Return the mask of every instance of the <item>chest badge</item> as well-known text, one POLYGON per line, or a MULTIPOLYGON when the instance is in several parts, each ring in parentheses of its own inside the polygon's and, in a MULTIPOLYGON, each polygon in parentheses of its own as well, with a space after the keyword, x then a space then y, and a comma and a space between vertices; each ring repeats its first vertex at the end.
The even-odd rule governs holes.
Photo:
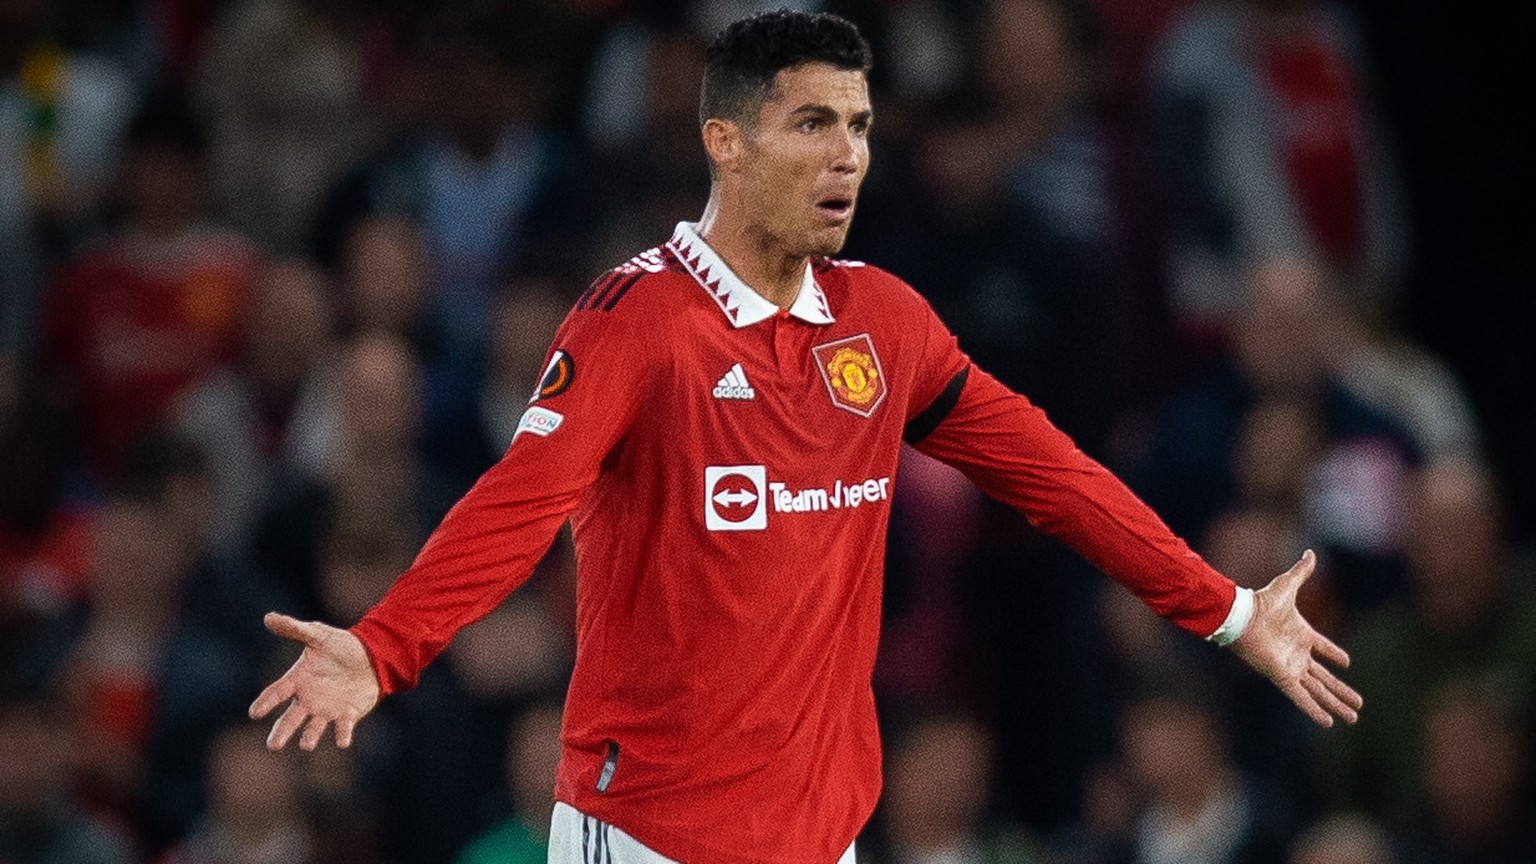
POLYGON ((870 336, 864 333, 816 346, 811 348, 819 370, 834 405, 864 417, 870 417, 887 393, 886 380, 870 336))

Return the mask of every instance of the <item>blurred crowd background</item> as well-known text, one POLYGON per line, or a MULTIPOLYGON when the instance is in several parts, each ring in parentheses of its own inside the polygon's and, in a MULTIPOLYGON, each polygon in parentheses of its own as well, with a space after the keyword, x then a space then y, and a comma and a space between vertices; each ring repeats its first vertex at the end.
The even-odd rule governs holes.
MULTIPOLYGON (((1536 270, 1531 253, 1534 135, 1520 120, 1535 68, 1515 12, 1465 3, 1412 12, 1385 0, 852 0, 821 5, 857 20, 876 45, 874 162, 846 254, 891 268, 929 298, 979 363, 1035 400, 1090 453, 1114 468, 1211 562, 1244 586, 1259 587, 1314 547, 1322 566, 1300 599, 1309 618, 1349 648, 1366 709, 1358 728, 1321 731, 1229 655, 1174 630, 1021 517, 986 500, 954 471, 907 450, 898 479, 877 690, 886 729, 888 786, 859 858, 894 864, 1083 862, 1161 864, 1499 864, 1536 861, 1536 575, 1536 270)), ((0 863, 542 862, 561 700, 572 653, 574 559, 563 537, 526 587, 462 635, 413 692, 383 702, 348 751, 269 754, 244 708, 296 655, 260 627, 268 609, 350 625, 380 596, 452 502, 506 446, 559 319, 590 280, 700 215, 709 183, 695 116, 704 41, 757 3, 625 0, 0 0, 0 863)))

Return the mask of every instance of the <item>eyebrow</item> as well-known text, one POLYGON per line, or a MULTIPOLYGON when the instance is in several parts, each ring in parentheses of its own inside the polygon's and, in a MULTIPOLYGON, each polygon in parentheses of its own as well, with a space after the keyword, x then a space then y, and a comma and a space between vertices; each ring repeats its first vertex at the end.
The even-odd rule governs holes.
MULTIPOLYGON (((835 109, 828 105, 816 103, 807 103, 790 112, 791 117, 807 115, 828 119, 837 117, 838 113, 835 109)), ((851 116, 849 121, 870 123, 874 114, 871 109, 863 109, 851 116)))

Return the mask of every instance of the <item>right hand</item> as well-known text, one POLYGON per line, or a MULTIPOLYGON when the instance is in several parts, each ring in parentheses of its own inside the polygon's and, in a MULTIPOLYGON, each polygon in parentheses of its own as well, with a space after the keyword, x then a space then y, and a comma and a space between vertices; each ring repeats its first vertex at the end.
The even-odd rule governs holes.
POLYGON ((351 632, 318 622, 305 622, 271 611, 264 618, 264 624, 273 634, 302 643, 305 649, 292 667, 258 696, 248 710, 252 719, 260 719, 285 702, 292 700, 274 724, 267 740, 268 749, 281 750, 303 726, 299 747, 311 752, 319 745, 327 728, 334 723, 336 744, 342 749, 350 746, 355 724, 376 705, 380 697, 380 688, 364 646, 351 632))
POLYGON ((1323 661, 1347 669, 1351 659, 1343 649, 1313 628, 1297 610, 1296 593, 1312 574, 1316 565, 1316 554, 1308 549, 1295 565, 1255 593, 1254 613, 1247 629, 1231 646, 1237 655, 1269 679, 1320 727, 1331 727, 1336 716, 1352 726, 1357 721, 1364 700, 1356 691, 1337 677, 1323 661))

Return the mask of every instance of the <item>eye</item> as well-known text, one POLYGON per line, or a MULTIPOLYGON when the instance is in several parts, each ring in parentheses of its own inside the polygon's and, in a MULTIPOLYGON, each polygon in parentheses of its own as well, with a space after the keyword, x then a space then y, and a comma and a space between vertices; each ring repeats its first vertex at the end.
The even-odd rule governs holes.
POLYGON ((822 128, 823 122, 818 118, 809 118, 801 121, 797 128, 800 132, 808 134, 815 132, 822 128))

